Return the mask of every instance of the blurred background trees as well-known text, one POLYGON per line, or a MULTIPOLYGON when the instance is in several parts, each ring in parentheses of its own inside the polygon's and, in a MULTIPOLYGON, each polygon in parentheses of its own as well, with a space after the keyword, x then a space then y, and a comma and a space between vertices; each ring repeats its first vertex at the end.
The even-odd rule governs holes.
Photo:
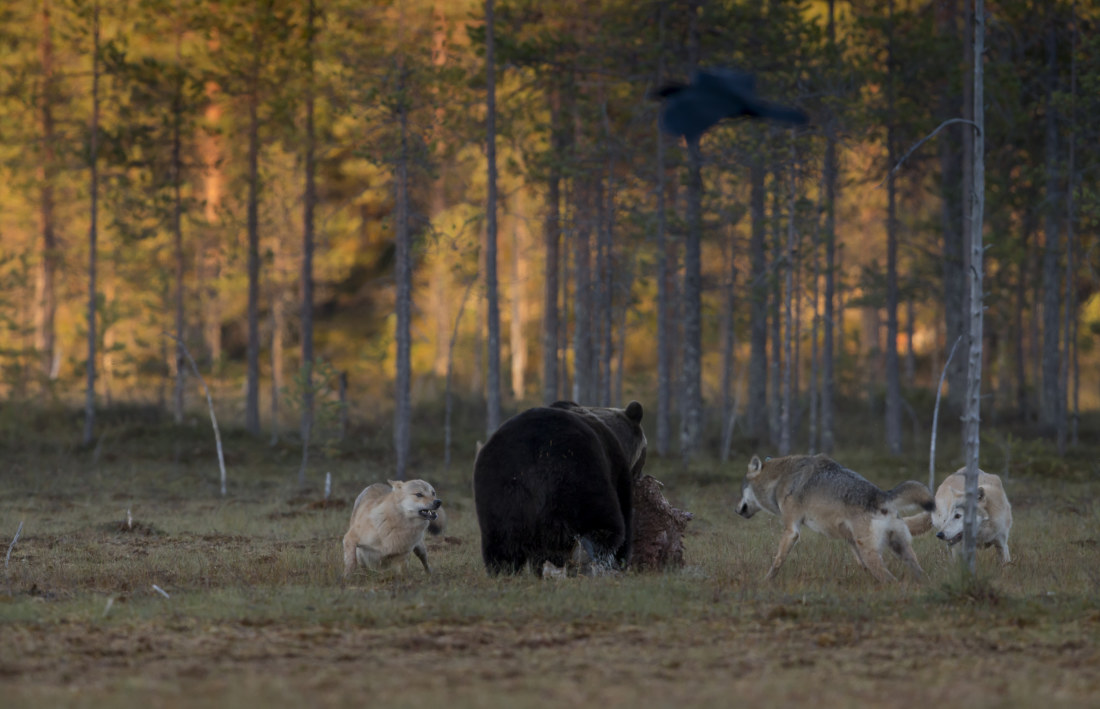
MULTIPOLYGON (((100 60, 94 70, 93 0, 5 1, 0 13, 0 393, 7 402, 44 401, 77 406, 87 371, 92 157, 98 174, 94 403, 140 403, 182 420, 192 405, 177 336, 208 373, 227 421, 310 443, 314 407, 336 399, 342 372, 353 420, 373 422, 369 435, 392 429, 399 474, 411 463, 408 428, 436 429, 447 381, 481 423, 490 423, 494 381, 504 414, 564 397, 595 405, 645 404, 652 453, 689 459, 737 450, 832 450, 839 440, 868 435, 845 424, 849 412, 871 413, 877 443, 900 455, 921 452, 941 367, 966 324, 968 129, 951 125, 889 172, 906 150, 946 119, 966 116, 970 4, 965 2, 668 0, 624 1, 451 0, 182 2, 138 0, 100 5, 100 60), (740 121, 721 124, 705 136, 694 160, 682 142, 658 135, 650 90, 667 80, 687 80, 696 66, 726 66, 756 72, 760 93, 806 109, 812 122, 794 131, 740 121), (488 76, 494 76, 495 188, 488 178, 488 76), (486 54, 485 8, 494 7, 493 53, 486 54)), ((1073 445, 1080 411, 1100 408, 1097 157, 1100 60, 1095 3, 1008 1, 986 3, 986 252, 983 419, 1020 424, 1073 445)), ((957 356, 948 370, 945 425, 962 413, 967 358, 957 356)))

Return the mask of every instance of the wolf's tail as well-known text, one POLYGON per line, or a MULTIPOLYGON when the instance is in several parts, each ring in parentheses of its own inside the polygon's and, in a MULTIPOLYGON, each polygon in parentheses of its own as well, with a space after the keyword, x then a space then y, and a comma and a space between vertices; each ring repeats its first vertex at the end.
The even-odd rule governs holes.
POLYGON ((895 511, 899 508, 909 505, 918 506, 926 512, 930 512, 935 509, 935 499, 928 487, 919 482, 910 480, 903 483, 890 490, 885 492, 885 499, 886 505, 895 511))
POLYGON ((931 513, 926 511, 920 513, 902 518, 906 524, 911 535, 915 536, 926 533, 932 529, 933 523, 931 513))

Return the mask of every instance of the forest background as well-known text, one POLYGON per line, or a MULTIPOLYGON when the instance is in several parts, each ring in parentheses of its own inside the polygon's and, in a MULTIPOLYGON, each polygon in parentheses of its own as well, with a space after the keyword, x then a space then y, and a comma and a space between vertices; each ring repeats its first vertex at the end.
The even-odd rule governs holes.
MULTIPOLYGON (((398 477, 410 463, 410 429, 448 431, 455 406, 464 425, 491 432, 505 414, 563 397, 601 406, 643 401, 652 454, 729 457, 739 435, 745 449, 780 452, 827 451, 849 436, 900 452, 923 451, 940 373, 956 345, 946 376, 943 422, 958 420, 966 387, 968 126, 951 124, 909 154, 910 148, 949 118, 965 118, 969 99, 969 5, 958 2, 540 2, 249 0, 218 2, 6 0, 0 6, 0 387, 12 416, 32 402, 73 408, 84 398, 84 442, 96 440, 95 411, 126 406, 181 422, 206 408, 186 360, 192 354, 224 422, 322 452, 354 425, 363 437, 392 437, 398 477), (659 136, 653 90, 667 81, 686 81, 699 65, 754 71, 761 94, 804 109, 812 121, 795 130, 742 121, 721 124, 704 138, 697 167, 681 141, 659 136)), ((1096 3, 1008 1, 986 4, 985 104, 986 226, 983 418, 1074 445, 1081 414, 1100 405, 1097 158, 1100 61, 1096 3)))

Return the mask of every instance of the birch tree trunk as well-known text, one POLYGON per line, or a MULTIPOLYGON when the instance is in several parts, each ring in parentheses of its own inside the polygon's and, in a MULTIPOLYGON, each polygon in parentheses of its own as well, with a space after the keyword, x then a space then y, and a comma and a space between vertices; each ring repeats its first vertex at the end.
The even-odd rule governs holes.
POLYGON ((86 446, 93 440, 95 420, 96 335, 96 276, 97 262, 98 158, 99 118, 100 98, 99 94, 100 52, 99 0, 93 4, 93 67, 92 102, 93 106, 91 122, 89 163, 90 169, 90 212, 89 243, 87 320, 88 320, 85 409, 82 443, 86 446))
POLYGON ((967 385, 967 403, 964 421, 966 444, 965 505, 963 550, 964 562, 972 578, 976 571, 975 555, 977 524, 978 477, 980 456, 980 429, 982 362, 983 302, 983 247, 982 232, 985 188, 984 163, 984 145, 985 139, 983 73, 985 13, 983 0, 974 0, 973 33, 973 69, 972 114, 975 126, 972 144, 971 169, 972 185, 969 191, 972 201, 970 212, 970 283, 969 356, 967 385))
POLYGON ((488 182, 486 272, 486 287, 488 328, 487 419, 487 433, 492 434, 498 427, 501 421, 500 374, 500 324, 497 267, 497 176, 496 153, 496 111, 494 25, 494 0, 485 0, 487 99, 487 150, 488 182))
POLYGON ((40 371, 44 379, 53 379, 56 342, 55 322, 56 312, 56 274, 58 267, 59 247, 55 231, 54 200, 54 182, 56 167, 56 140, 54 130, 53 104, 55 84, 50 1, 42 0, 42 33, 39 46, 42 79, 39 94, 39 110, 41 149, 38 177, 40 185, 41 256, 35 284, 35 348, 40 358, 40 371))
POLYGON ((528 312, 526 293, 528 273, 526 219, 523 190, 517 190, 514 199, 515 216, 513 223, 511 304, 510 340, 511 362, 511 383, 514 400, 524 399, 528 347, 524 331, 528 312))
POLYGON ((300 314, 301 344, 302 391, 300 430, 302 442, 302 455, 298 477, 299 487, 304 486, 306 480, 314 417, 314 392, 313 388, 314 342, 313 310, 314 282, 313 264, 315 244, 314 233, 314 213, 317 200, 315 180, 316 166, 315 141, 314 50, 316 14, 315 0, 309 0, 307 14, 305 64, 306 79, 305 110, 303 222, 302 255, 300 277, 301 310, 300 314))

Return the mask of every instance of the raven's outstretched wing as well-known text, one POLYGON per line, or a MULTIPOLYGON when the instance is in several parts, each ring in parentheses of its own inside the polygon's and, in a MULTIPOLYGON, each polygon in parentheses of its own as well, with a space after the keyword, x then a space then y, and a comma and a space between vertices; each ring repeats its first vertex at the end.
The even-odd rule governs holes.
POLYGON ((800 125, 808 121, 806 114, 795 108, 762 101, 755 96, 755 78, 753 74, 727 69, 698 70, 689 85, 667 84, 650 95, 663 101, 660 119, 661 128, 671 134, 682 135, 689 141, 698 140, 705 131, 724 118, 737 118, 743 116, 779 121, 800 125))

